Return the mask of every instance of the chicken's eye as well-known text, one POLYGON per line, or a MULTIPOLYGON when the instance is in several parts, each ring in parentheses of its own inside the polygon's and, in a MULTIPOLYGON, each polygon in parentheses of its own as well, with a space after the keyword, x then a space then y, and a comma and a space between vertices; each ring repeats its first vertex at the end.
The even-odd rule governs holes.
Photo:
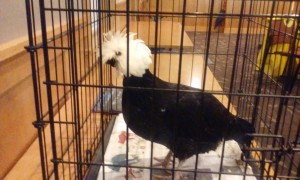
POLYGON ((114 53, 116 54, 114 55, 120 56, 122 54, 120 53, 122 52, 118 51, 114 53))

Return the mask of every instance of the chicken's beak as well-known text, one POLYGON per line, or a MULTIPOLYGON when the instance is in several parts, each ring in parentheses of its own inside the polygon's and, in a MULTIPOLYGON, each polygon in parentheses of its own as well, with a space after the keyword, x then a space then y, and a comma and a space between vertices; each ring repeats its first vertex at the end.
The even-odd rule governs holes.
POLYGON ((112 58, 113 59, 110 59, 105 63, 111 65, 112 67, 116 67, 117 63, 116 59, 112 58))

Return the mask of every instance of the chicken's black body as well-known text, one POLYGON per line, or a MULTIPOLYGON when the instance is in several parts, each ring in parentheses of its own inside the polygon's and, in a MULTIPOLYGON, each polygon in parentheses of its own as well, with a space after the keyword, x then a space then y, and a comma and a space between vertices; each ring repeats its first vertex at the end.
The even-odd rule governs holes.
MULTIPOLYGON (((254 132, 253 126, 245 120, 238 118, 228 112, 228 111, 214 96, 210 94, 183 92, 170 91, 152 90, 153 84, 155 80, 154 88, 163 89, 176 89, 177 85, 163 81, 151 74, 147 69, 143 77, 129 76, 131 77, 124 77, 123 86, 129 88, 125 88, 123 92, 122 103, 124 119, 131 130, 140 136, 148 140, 164 145, 170 149, 179 160, 183 160, 195 154, 207 152, 215 149, 223 137, 227 140, 232 139, 241 144, 250 144, 251 138, 245 134, 254 132), (131 87, 143 87, 141 88, 130 88, 131 87), (146 90, 142 88, 151 88, 146 90)), ((184 85, 180 85, 180 90, 194 90, 196 89, 184 85)))

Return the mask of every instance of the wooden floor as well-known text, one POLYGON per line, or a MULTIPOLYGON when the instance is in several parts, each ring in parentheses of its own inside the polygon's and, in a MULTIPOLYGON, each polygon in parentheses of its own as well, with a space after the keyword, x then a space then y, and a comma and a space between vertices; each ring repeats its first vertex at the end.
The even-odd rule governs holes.
MULTIPOLYGON (((10 172, 5 178, 7 180, 11 180, 22 179, 27 180, 42 179, 42 176, 40 160, 39 143, 37 139, 30 147, 10 172)), ((74 126, 69 124, 62 124, 58 125, 55 125, 56 140, 57 150, 57 156, 62 158, 62 160, 71 161, 75 161, 75 154, 74 150, 75 146, 75 142, 71 139, 75 139, 74 134, 74 126)), ((81 146, 91 146, 91 145, 96 137, 91 137, 90 133, 91 129, 99 134, 100 134, 100 115, 97 113, 93 113, 88 121, 82 124, 81 132, 81 136, 86 139, 81 142, 81 146)), ((49 160, 52 158, 52 154, 50 134, 50 126, 48 125, 44 128, 45 134, 46 150, 48 155, 49 173, 53 169, 52 164, 49 160)), ((58 121, 61 119, 58 117, 71 117, 72 111, 72 102, 70 98, 57 114, 54 118, 54 121, 58 121)), ((61 165, 58 167, 61 178, 63 175, 65 179, 75 179, 74 166, 72 165, 64 165, 63 169, 61 165)), ((81 90, 84 91, 84 89, 81 90)))
MULTIPOLYGON (((158 30, 157 35, 157 47, 162 48, 179 48, 181 45, 181 37, 182 27, 180 23, 179 22, 165 21, 160 21, 157 25, 158 30)), ((153 21, 130 21, 129 31, 137 33, 137 38, 144 40, 147 45, 151 48, 151 47, 155 47, 155 42, 156 36, 155 38, 156 23, 153 21)), ((182 44, 183 48, 186 48, 193 47, 193 44, 191 40, 188 36, 186 32, 184 30, 183 35, 183 40, 182 44)))
MULTIPOLYGON (((57 157, 65 161, 76 162, 75 154, 76 148, 76 137, 75 124, 74 120, 78 120, 78 118, 74 118, 74 104, 72 98, 72 92, 67 94, 67 100, 62 103, 59 111, 55 114, 54 119, 55 123, 54 127, 55 131, 55 138, 57 153, 57 157)), ((78 88, 78 94, 80 94, 78 101, 80 112, 80 128, 81 142, 80 146, 86 148, 95 149, 101 133, 100 128, 100 117, 99 113, 91 113, 93 105, 96 103, 97 96, 99 95, 99 88, 93 88, 92 90, 89 88, 78 88)), ((36 139, 25 153, 16 164, 10 172, 6 175, 5 179, 11 180, 22 179, 42 179, 39 145, 38 139, 36 139)), ((45 158, 49 166, 47 170, 50 174, 53 168, 51 160, 52 158, 52 148, 50 132, 50 125, 48 124, 43 128, 44 134, 43 138, 44 142, 43 146, 47 155, 45 158)), ((74 171, 75 169, 73 165, 63 165, 64 167, 60 164, 58 169, 60 176, 68 177, 65 179, 74 179, 75 174, 74 171)), ((87 156, 85 151, 84 152, 82 157, 87 156)), ((86 83, 84 80, 82 84, 86 83)))

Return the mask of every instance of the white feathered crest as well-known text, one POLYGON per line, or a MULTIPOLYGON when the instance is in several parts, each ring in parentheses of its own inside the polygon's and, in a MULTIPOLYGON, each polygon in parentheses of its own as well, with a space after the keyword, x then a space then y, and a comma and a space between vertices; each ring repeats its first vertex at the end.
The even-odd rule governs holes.
MULTIPOLYGON (((116 60, 116 67, 119 72, 127 77, 127 35, 123 33, 117 32, 113 34, 112 32, 104 33, 104 41, 102 49, 102 59, 104 63, 112 59, 116 60)), ((136 33, 130 33, 129 36, 129 76, 132 75, 139 77, 142 77, 145 72, 149 67, 152 62, 151 57, 151 52, 149 48, 145 44, 143 40, 138 39, 134 39, 136 33)))

